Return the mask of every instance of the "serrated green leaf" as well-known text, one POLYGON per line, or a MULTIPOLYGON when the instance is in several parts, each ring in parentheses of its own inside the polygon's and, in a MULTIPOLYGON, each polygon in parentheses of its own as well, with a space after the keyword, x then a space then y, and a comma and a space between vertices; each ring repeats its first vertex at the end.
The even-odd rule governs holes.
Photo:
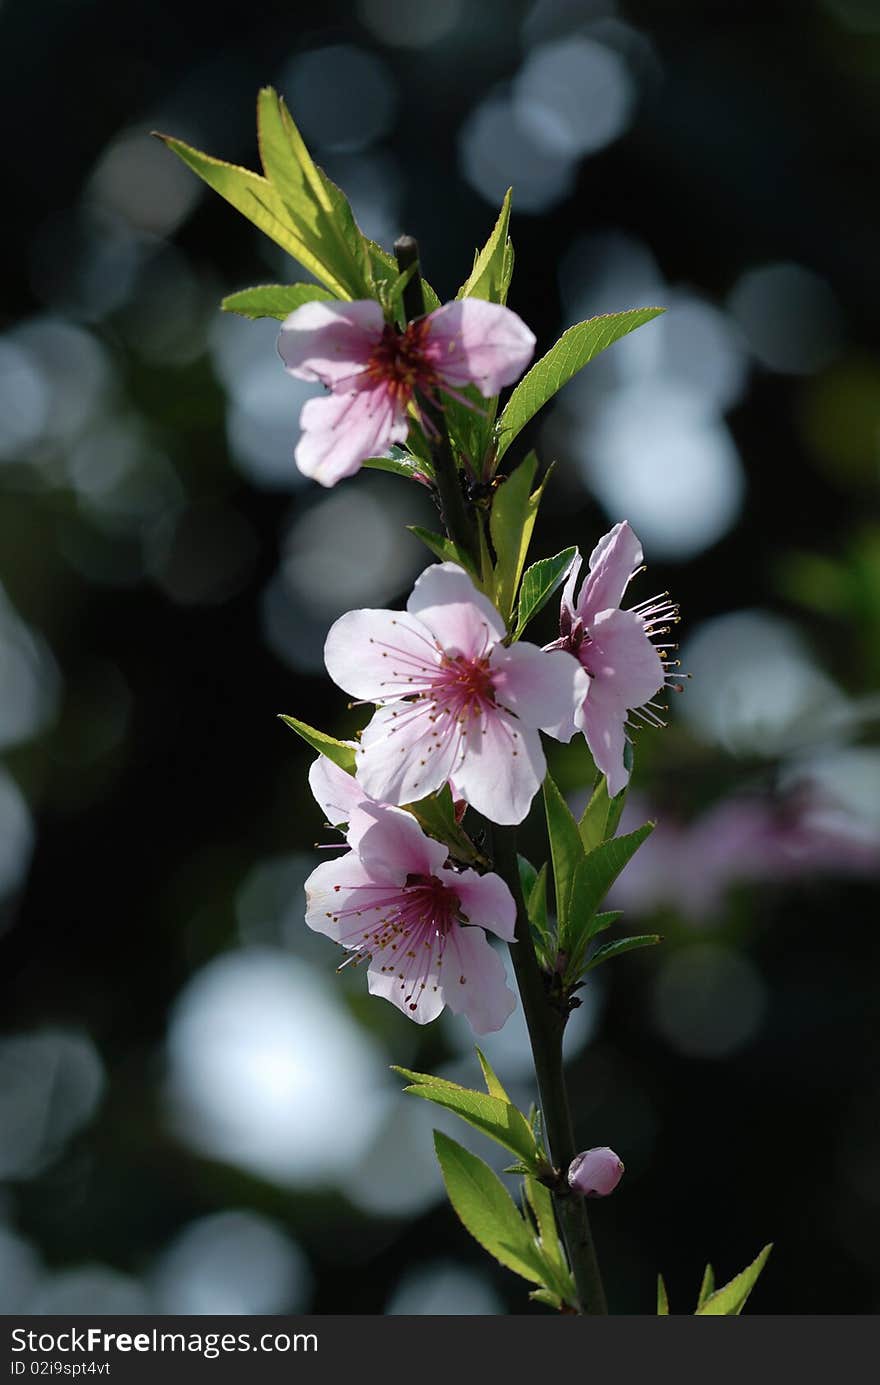
POLYGON ((579 828, 584 847, 588 853, 603 843, 608 835, 607 829, 609 808, 606 777, 602 774, 579 821, 579 828))
POLYGON ((608 891, 625 866, 653 830, 654 824, 648 823, 635 831, 606 841, 587 854, 577 867, 571 894, 571 919, 573 936, 580 937, 589 930, 590 922, 608 891))
POLYGON ((431 1075, 413 1072, 396 1066, 392 1069, 405 1077, 412 1084, 405 1088, 406 1092, 448 1109, 520 1158, 526 1167, 534 1168, 538 1153, 532 1131, 524 1116, 508 1099, 482 1093, 431 1075))
POLYGON ((560 950, 569 951, 571 946, 570 925, 573 886, 577 872, 584 864, 584 851, 577 823, 557 786, 548 773, 543 786, 544 802, 553 868, 559 943, 560 950))
POLYGON ((549 1290, 545 1288, 530 1291, 528 1296, 531 1301, 539 1302, 551 1308, 558 1310, 561 1305, 560 1297, 549 1290))
POLYGON ((638 935, 616 940, 602 946, 591 957, 584 970, 589 972, 605 962, 630 951, 658 944, 662 941, 661 935, 653 934, 649 935, 638 935))
POLYGON ((528 624, 566 579, 578 551, 576 547, 570 547, 550 558, 540 560, 530 566, 523 574, 520 590, 514 639, 518 639, 528 624))
POLYGON ((283 320, 292 312, 307 302, 333 300, 333 294, 318 285, 300 283, 289 285, 264 285, 252 287, 227 296, 221 302, 221 309, 255 320, 268 317, 283 320))
POLYGON ((664 309, 657 307, 648 307, 597 317, 577 324, 567 330, 546 355, 536 363, 514 389, 499 420, 497 431, 497 454, 500 459, 518 434, 538 411, 577 373, 597 355, 625 335, 662 313, 664 309))
POLYGON ((296 718, 283 714, 279 714, 282 721, 318 752, 352 775, 355 769, 355 750, 353 746, 317 730, 296 718))
POLYGON ((662 1275, 658 1274, 657 1293, 657 1315, 669 1315, 669 1306, 668 1297, 665 1284, 662 1275))
POLYGON ((159 138, 199 176, 220 195, 322 282, 337 298, 348 299, 352 296, 315 253, 294 224, 284 200, 267 179, 246 169, 212 157, 170 136, 159 134, 159 138))
MULTIPOLYGON (((567 1261, 560 1237, 553 1208, 552 1196, 548 1188, 531 1175, 527 1175, 524 1180, 524 1186, 527 1199, 535 1218, 541 1246, 547 1256, 564 1275, 570 1277, 567 1261)), ((575 1297, 574 1284, 570 1282, 571 1299, 575 1297)))
POLYGON ((471 274, 455 296, 457 300, 470 297, 501 304, 505 304, 509 278, 505 281, 505 271, 508 259, 507 249, 512 190, 508 188, 494 227, 483 249, 475 255, 474 265, 471 274))
POLYGON ((700 1289, 698 1298, 697 1311, 704 1304, 714 1291, 715 1287, 714 1272, 711 1263, 707 1263, 700 1289))
POLYGON ((462 567, 473 576, 477 576, 474 570, 470 557, 451 540, 444 536, 417 525, 407 525, 407 529, 424 543, 435 556, 439 558, 441 562, 452 562, 462 567))
POLYGON ((577 1306, 577 1296, 575 1284, 567 1263, 554 1216, 551 1196, 547 1188, 527 1174, 523 1182, 523 1211, 527 1221, 531 1217, 534 1221, 538 1235, 538 1243, 545 1270, 545 1287, 559 1302, 577 1306))
POLYGON ((435 1148, 449 1199, 462 1223, 478 1243, 502 1264, 528 1281, 544 1287, 545 1267, 534 1237, 500 1180, 485 1163, 444 1134, 435 1130, 435 1148))
POLYGON ((531 539, 539 504, 550 473, 549 469, 540 485, 533 493, 531 489, 537 468, 537 457, 532 451, 497 489, 494 495, 490 517, 490 531, 496 554, 494 577, 496 604, 505 620, 509 621, 531 539))
POLYGON ((526 899, 526 907, 533 935, 539 962, 542 968, 549 968, 554 959, 556 951, 555 940, 549 923, 547 904, 547 887, 548 869, 546 861, 536 876, 533 886, 526 899))
POLYGON ((611 926, 619 920, 623 915, 623 911, 617 910, 595 913, 591 927, 591 937, 595 935, 611 926))
POLYGON ((772 1249, 772 1242, 765 1247, 751 1264, 721 1288, 711 1293, 697 1309, 697 1315, 739 1315, 764 1267, 772 1249))
POLYGON ((533 865, 522 855, 517 856, 520 883, 524 899, 527 900, 537 878, 537 871, 533 865))
POLYGON ((475 1049, 487 1087, 487 1094, 509 1103, 509 1098, 503 1086, 486 1058, 478 1046, 475 1049))
POLYGON ((426 833, 447 845, 452 856, 461 861, 466 861, 472 864, 487 864, 486 859, 476 848, 468 835, 456 820, 453 800, 448 784, 439 791, 419 801, 405 805, 406 810, 412 814, 426 833))
POLYGON ((420 472, 430 476, 432 472, 431 466, 424 459, 414 456, 403 448, 392 446, 386 455, 364 459, 361 465, 368 468, 379 470, 402 476, 408 479, 414 479, 414 473, 420 472))

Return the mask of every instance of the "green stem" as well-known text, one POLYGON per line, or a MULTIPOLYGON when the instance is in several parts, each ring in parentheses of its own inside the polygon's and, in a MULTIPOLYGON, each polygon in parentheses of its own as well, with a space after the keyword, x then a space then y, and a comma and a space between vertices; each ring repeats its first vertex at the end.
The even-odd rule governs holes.
MULTIPOLYGON (((562 1042, 566 1016, 550 1002, 534 949, 519 877, 515 828, 491 825, 493 866, 511 890, 517 906, 516 941, 510 949, 534 1058, 548 1152, 553 1163, 564 1175, 577 1151, 563 1068, 562 1042)), ((584 1198, 569 1193, 554 1193, 555 1206, 583 1314, 607 1315, 608 1308, 584 1198)))
MULTIPOLYGON (((458 471, 453 455, 443 410, 417 392, 419 409, 429 425, 424 431, 431 450, 435 480, 443 518, 449 536, 470 559, 478 572, 480 563, 478 536, 472 517, 465 504, 458 471)), ((399 270, 403 272, 415 264, 415 270, 403 290, 403 305, 407 322, 424 314, 424 295, 418 267, 419 257, 418 244, 412 236, 402 236, 394 243, 399 270)))

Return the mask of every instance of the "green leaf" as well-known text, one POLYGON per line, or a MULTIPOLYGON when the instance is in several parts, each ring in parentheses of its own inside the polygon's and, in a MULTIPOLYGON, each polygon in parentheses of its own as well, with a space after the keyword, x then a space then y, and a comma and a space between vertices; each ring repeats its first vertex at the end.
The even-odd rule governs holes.
POLYGON ((227 296, 221 300, 221 309, 252 319, 271 318, 283 320, 292 312, 307 302, 333 300, 333 294, 318 285, 299 283, 290 285, 265 285, 252 287, 227 296))
POLYGON ((348 299, 372 297, 370 261, 365 241, 355 222, 350 206, 342 193, 315 165, 283 100, 273 88, 265 87, 259 93, 257 111, 259 148, 265 174, 282 199, 301 238, 336 282, 344 286, 348 299))
POLYGON ((597 355, 625 335, 662 313, 664 309, 657 307, 647 307, 597 317, 577 324, 568 329, 544 357, 536 363, 514 389, 499 419, 497 453, 499 460, 518 434, 537 412, 578 372, 597 355))
POLYGON ((486 859, 476 848, 468 835, 456 820, 453 800, 448 784, 439 791, 417 802, 405 805, 406 810, 412 814, 426 833, 447 845, 451 854, 458 860, 476 864, 487 864, 486 859))
POLYGON ((524 1212, 527 1218, 530 1211, 538 1233, 538 1242, 545 1269, 545 1282, 548 1290, 560 1304, 565 1303, 575 1307, 578 1301, 576 1289, 561 1242, 553 1210, 551 1195, 546 1187, 530 1175, 526 1175, 523 1182, 524 1212))
POLYGON ((280 714, 280 719, 316 750, 348 773, 353 774, 355 769, 355 750, 353 746, 328 735, 291 716, 280 714))
POLYGON ((556 953, 556 943, 548 920, 547 897, 547 885, 548 869, 546 861, 537 874, 533 885, 526 899, 526 907, 531 927, 535 936, 535 942, 539 963, 545 969, 551 965, 556 953))
POLYGON ((443 562, 452 562, 462 567, 473 575, 478 576, 475 572, 470 557, 451 540, 442 535, 436 533, 417 525, 407 525, 408 530, 418 538, 443 562))
POLYGON ((480 1049, 476 1047, 476 1052, 486 1084, 488 1094, 506 1102, 510 1102, 507 1094, 488 1061, 480 1049))
POLYGON ((478 1243, 502 1264, 528 1281, 543 1286, 546 1272, 538 1247, 530 1230, 500 1180, 485 1163, 441 1132, 434 1131, 435 1148, 449 1198, 462 1223, 478 1243))
POLYGON ((472 1126, 515 1154, 531 1169, 535 1166, 538 1152, 532 1131, 524 1116, 509 1100, 476 1091, 428 1074, 413 1072, 400 1067, 392 1068, 412 1083, 405 1088, 406 1092, 432 1102, 452 1111, 472 1126))
POLYGON ((431 466, 424 460, 414 456, 403 448, 392 446, 385 456, 367 458, 361 464, 362 466, 383 471, 402 476, 408 479, 414 479, 414 472, 420 472, 431 476, 431 466))
POLYGON ((578 551, 576 547, 570 547, 550 558, 540 560, 529 567, 523 575, 520 591, 516 627, 514 638, 518 639, 532 618, 537 614, 566 579, 578 551))
POLYGON ((246 169, 211 157, 175 138, 159 134, 159 138, 211 187, 303 266, 317 277, 337 298, 351 298, 344 285, 327 268, 302 235, 302 228, 295 225, 283 198, 268 180, 246 169))
POLYGON ((505 303, 510 280, 507 269, 512 270, 512 258, 507 252, 512 190, 507 190, 496 223, 483 249, 475 255, 474 265, 471 274, 456 296, 456 300, 471 297, 501 304, 505 303))
POLYGON ((586 965, 585 972, 589 972, 603 963, 625 953, 636 949, 659 944, 662 940, 659 934, 626 937, 606 944, 597 950, 586 965))
POLYGON ((505 620, 509 621, 524 565, 542 494, 550 474, 549 469, 540 486, 532 493, 531 488, 538 464, 536 455, 532 451, 497 489, 494 495, 490 517, 490 532, 496 553, 495 576, 496 604, 505 620))
POLYGON ((577 868, 573 884, 571 899, 571 912, 572 928, 579 938, 588 927, 593 916, 613 883, 640 846, 650 834, 654 827, 654 823, 648 823, 631 833, 608 840, 587 854, 577 868))
POLYGON ((537 872, 534 866, 522 855, 517 856, 520 883, 524 899, 527 901, 537 879, 537 872))
POLYGON ((702 1281, 698 1299, 697 1310, 701 1307, 712 1294, 715 1288, 714 1272, 711 1263, 707 1263, 702 1281))
POLYGON ((739 1315, 764 1267, 772 1249, 772 1243, 767 1245, 750 1265, 721 1288, 711 1293, 700 1305, 697 1310, 697 1315, 739 1315))
POLYGON ((616 923, 623 915, 623 911, 618 910, 595 913, 591 924, 590 933, 592 937, 616 923))
POLYGON ((609 808, 606 777, 602 775, 599 779, 579 822, 580 833, 586 851, 591 851, 603 843, 608 835, 607 831, 609 808))
POLYGON ((669 1306, 668 1297, 664 1281, 662 1275, 658 1274, 657 1295, 657 1315, 669 1315, 669 1306))
POLYGON ((550 1290, 545 1288, 530 1291, 529 1298, 532 1301, 539 1302, 551 1308, 558 1310, 560 1307, 560 1301, 559 1296, 550 1290))
POLYGON ((573 905, 572 892, 577 873, 584 865, 584 851, 577 823, 557 786, 548 773, 543 786, 545 809, 553 868, 560 949, 568 951, 570 947, 570 916, 573 905))

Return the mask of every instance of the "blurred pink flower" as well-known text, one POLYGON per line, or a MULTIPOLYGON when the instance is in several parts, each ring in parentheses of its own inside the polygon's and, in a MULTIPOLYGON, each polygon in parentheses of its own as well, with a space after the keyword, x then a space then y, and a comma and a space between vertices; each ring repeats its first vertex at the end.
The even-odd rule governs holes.
MULTIPOLYGON (((608 900, 613 906, 646 915, 663 906, 675 907, 683 917, 698 923, 716 919, 726 894, 733 886, 761 883, 778 883, 824 875, 880 875, 880 834, 839 810, 812 790, 777 797, 741 794, 718 801, 690 823, 677 822, 667 813, 615 883, 608 900)), ((624 812, 620 829, 628 830, 653 815, 649 804, 630 800, 624 812)))
POLYGON ((590 557, 589 570, 575 602, 575 587, 581 566, 580 556, 575 560, 563 590, 560 618, 560 638, 546 648, 573 652, 589 676, 588 691, 578 708, 554 732, 560 739, 569 740, 576 730, 583 731, 597 768, 606 775, 609 795, 617 795, 625 786, 630 775, 623 762, 629 712, 634 711, 649 723, 661 724, 652 700, 670 678, 663 648, 654 645, 651 637, 667 632, 657 623, 677 620, 677 609, 665 593, 628 610, 619 609, 625 589, 643 561, 642 548, 628 522, 622 521, 600 540, 590 557))
POLYGON ((356 472, 365 459, 385 453, 391 444, 404 442, 408 431, 407 410, 417 391, 439 406, 438 390, 461 400, 460 389, 472 384, 488 399, 519 377, 534 353, 535 337, 516 314, 501 305, 470 298, 448 304, 400 329, 386 323, 381 306, 373 300, 307 303, 290 314, 281 327, 277 348, 290 375, 328 385, 331 394, 307 401, 300 416, 302 435, 294 454, 301 472, 328 487, 356 472))
POLYGON ((448 868, 446 847, 425 835, 409 813, 350 796, 356 780, 332 768, 317 790, 323 795, 327 781, 339 781, 329 794, 330 816, 338 811, 342 798, 354 823, 348 834, 349 852, 319 866, 306 881, 307 925, 345 947, 355 961, 366 960, 369 992, 385 997, 420 1025, 435 1019, 446 1005, 455 1013, 464 1013, 477 1034, 499 1030, 515 1007, 515 997, 506 985, 504 964, 485 938, 484 928, 509 942, 513 941, 516 910, 510 891, 497 875, 448 868))
POLYGON ((585 699, 589 680, 575 659, 563 651, 547 653, 524 641, 506 647, 504 621, 461 568, 449 563, 430 566, 417 581, 404 611, 362 610, 346 613, 331 628, 325 646, 325 662, 333 681, 355 697, 380 704, 358 746, 357 777, 368 797, 398 805, 418 801, 454 778, 455 793, 497 824, 519 823, 525 816, 547 769, 538 731, 572 720, 572 709, 585 699))

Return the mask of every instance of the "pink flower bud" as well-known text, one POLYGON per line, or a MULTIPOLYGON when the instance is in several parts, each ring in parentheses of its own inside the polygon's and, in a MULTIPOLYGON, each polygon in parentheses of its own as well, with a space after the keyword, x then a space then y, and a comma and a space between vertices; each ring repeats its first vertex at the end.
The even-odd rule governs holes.
POLYGON ((624 1172, 624 1164, 613 1150, 607 1147, 597 1147, 578 1154, 571 1163, 567 1177, 568 1184, 573 1191, 588 1197, 599 1197, 606 1196, 614 1191, 624 1172))

